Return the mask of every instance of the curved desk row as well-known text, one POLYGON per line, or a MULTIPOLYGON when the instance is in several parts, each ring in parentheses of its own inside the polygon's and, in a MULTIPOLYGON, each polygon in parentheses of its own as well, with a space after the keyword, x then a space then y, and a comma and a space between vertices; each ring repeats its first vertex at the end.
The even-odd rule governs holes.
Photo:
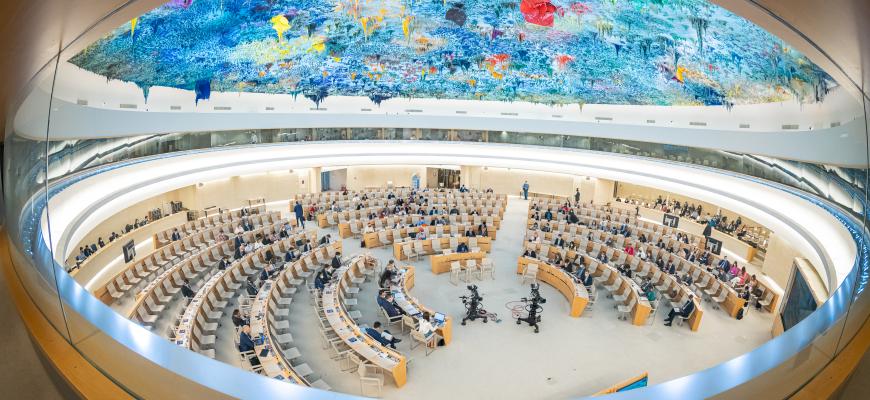
MULTIPOLYGON (((415 281, 415 266, 404 266, 399 272, 400 280, 400 284, 391 287, 395 302, 409 315, 414 316, 425 313, 434 316, 436 312, 424 306, 414 297, 410 295, 410 290, 414 287, 415 281)), ((450 343, 452 339, 452 318, 445 313, 445 320, 443 324, 439 325, 433 323, 437 334, 444 339, 445 345, 450 343)))
POLYGON ((358 257, 335 272, 336 279, 324 288, 322 292, 322 299, 323 311, 330 326, 347 346, 361 357, 379 368, 392 377, 397 387, 403 386, 407 380, 407 361, 405 356, 398 352, 384 346, 366 334, 348 314, 344 305, 345 289, 351 280, 351 270, 355 276, 365 275, 360 266, 365 257, 358 257))
MULTIPOLYGON (((193 326, 203 320, 211 322, 213 318, 209 318, 208 312, 216 308, 214 304, 211 304, 209 298, 217 298, 221 292, 227 293, 242 289, 244 282, 247 278, 243 268, 244 259, 234 261, 229 267, 213 275, 197 292, 185 309, 175 333, 175 341, 179 346, 195 350, 191 345, 193 326), (209 302, 208 309, 203 308, 209 302)), ((269 247, 263 247, 255 253, 248 256, 249 258, 258 257, 271 249, 276 257, 280 254, 282 248, 286 248, 301 239, 316 240, 316 231, 310 231, 291 236, 273 244, 269 247)), ((288 265, 282 274, 293 268, 288 265)))
MULTIPOLYGON (((635 325, 644 325, 651 310, 651 306, 646 298, 639 295, 640 288, 634 281, 618 273, 613 275, 604 283, 610 287, 616 284, 615 278, 624 280, 615 288, 614 292, 625 292, 628 288, 628 296, 625 302, 630 302, 633 298, 636 304, 631 311, 632 317, 632 323, 635 325)), ((578 252, 574 250, 560 249, 553 246, 548 246, 548 252, 545 253, 541 251, 542 245, 539 243, 530 243, 526 242, 526 248, 534 248, 538 253, 538 257, 544 260, 554 256, 557 252, 565 258, 573 260, 577 257, 584 257, 585 265, 589 265, 593 261, 599 263, 583 251, 578 252)))
MULTIPOLYGON (((693 246, 669 238, 667 242, 676 245, 674 254, 669 252, 654 245, 650 242, 644 243, 634 239, 601 231, 591 231, 593 242, 588 242, 587 236, 569 237, 566 241, 571 240, 580 248, 586 247, 591 255, 595 257, 602 249, 607 252, 608 259, 614 260, 617 264, 628 264, 634 271, 641 272, 645 270, 659 270, 650 261, 644 262, 637 256, 627 254, 621 249, 625 246, 636 246, 639 250, 642 249, 653 257, 661 257, 666 264, 672 262, 677 272, 690 275, 696 287, 703 290, 716 282, 718 278, 709 272, 705 267, 687 260, 678 254, 686 247, 693 251, 693 246), (608 248, 604 243, 608 238, 613 240, 616 247, 608 248)), ((718 296, 718 290, 723 290, 727 292, 721 306, 730 316, 735 317, 740 309, 744 307, 745 301, 731 286, 723 283, 721 289, 717 289, 713 296, 718 296)), ((542 237, 552 239, 552 233, 541 233, 542 237)), ((719 261, 719 257, 711 253, 714 265, 719 261)), ((771 293, 770 289, 764 288, 764 293, 771 293)), ((772 297, 774 302, 778 300, 778 297, 772 297)))
POLYGON ((376 232, 384 230, 392 230, 396 224, 401 224, 413 227, 422 221, 426 226, 445 227, 440 229, 446 233, 450 233, 453 226, 462 226, 463 230, 457 233, 462 234, 466 226, 475 229, 480 225, 485 222, 492 238, 494 238, 495 232, 501 226, 499 216, 482 217, 466 214, 448 215, 446 224, 439 224, 435 219, 443 216, 423 216, 415 215, 386 217, 371 220, 361 219, 341 222, 338 226, 338 230, 340 237, 345 238, 362 234, 364 235, 369 223, 374 222, 373 228, 376 232))
POLYGON ((264 374, 270 378, 284 380, 298 385, 311 386, 303 377, 296 373, 291 364, 285 360, 272 337, 272 333, 268 326, 267 319, 270 295, 276 284, 271 280, 266 280, 260 290, 251 307, 250 316, 251 336, 255 341, 255 355, 263 368, 264 374), (256 339, 263 336, 262 342, 256 339))
POLYGON ((393 256, 398 260, 407 260, 408 256, 405 251, 407 245, 416 253, 420 255, 434 255, 455 252, 460 243, 465 243, 470 249, 479 248, 481 252, 487 253, 491 251, 492 241, 489 237, 482 236, 478 237, 451 236, 449 237, 430 238, 423 240, 408 240, 393 244, 393 256))
MULTIPOLYGON (((192 234, 215 226, 229 224, 238 224, 243 220, 244 216, 240 209, 237 209, 205 217, 201 217, 194 221, 191 221, 179 226, 163 230, 154 234, 153 239, 156 247, 165 245, 172 241, 171 236, 174 230, 177 229, 183 238, 192 234)), ((267 213, 264 206, 253 208, 247 218, 252 225, 258 226, 270 224, 277 222, 280 218, 280 212, 275 212, 267 213)), ((228 234, 233 230, 229 230, 228 234)))
POLYGON ((589 296, 585 286, 575 281, 573 277, 565 271, 545 261, 540 260, 527 257, 519 257, 517 265, 517 274, 523 274, 529 264, 534 264, 538 266, 537 279, 548 284, 556 289, 568 300, 569 306, 569 315, 573 317, 580 317, 589 301, 589 296))
MULTIPOLYGON (((123 292, 131 287, 135 287, 142 280, 151 281, 151 276, 156 272, 162 272, 181 262, 193 252, 198 252, 204 245, 211 248, 204 256, 209 258, 211 262, 218 262, 221 255, 232 256, 232 252, 229 246, 229 239, 223 246, 215 247, 221 230, 226 229, 225 233, 230 234, 232 229, 229 222, 180 241, 173 242, 168 245, 155 250, 138 260, 135 260, 127 265, 110 280, 108 284, 99 286, 93 293, 105 303, 109 303, 114 299, 123 298, 123 292)), ((252 241, 256 234, 269 234, 282 229, 286 220, 281 220, 274 224, 263 226, 252 231, 245 232, 243 236, 247 241, 252 241)))

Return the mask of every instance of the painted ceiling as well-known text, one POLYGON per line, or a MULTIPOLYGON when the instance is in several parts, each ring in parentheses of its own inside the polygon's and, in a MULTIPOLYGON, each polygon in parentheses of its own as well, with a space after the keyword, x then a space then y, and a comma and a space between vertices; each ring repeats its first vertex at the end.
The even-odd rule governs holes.
POLYGON ((211 92, 245 92, 302 95, 317 103, 329 96, 365 96, 377 103, 393 98, 417 98, 518 101, 548 104, 712 105, 727 106, 795 100, 806 103, 820 101, 836 83, 802 54, 752 23, 704 0, 415 0, 173 0, 123 25, 69 60, 75 65, 108 78, 136 83, 148 97, 149 88, 158 86, 192 90, 196 101, 209 98, 211 92))

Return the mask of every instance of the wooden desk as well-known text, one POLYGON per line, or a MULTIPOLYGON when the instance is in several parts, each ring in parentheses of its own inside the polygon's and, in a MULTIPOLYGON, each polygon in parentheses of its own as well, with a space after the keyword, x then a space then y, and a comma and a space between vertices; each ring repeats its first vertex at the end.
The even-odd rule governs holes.
POLYGON ((566 272, 559 268, 543 261, 526 257, 519 257, 517 267, 517 274, 522 274, 525 267, 529 264, 538 264, 538 270, 537 279, 550 285, 557 289, 568 301, 570 310, 569 315, 573 317, 580 317, 588 302, 588 294, 584 286, 575 282, 573 278, 566 272))
POLYGON ((342 281, 348 281, 351 268, 358 269, 358 262, 352 262, 336 271, 337 279, 324 288, 322 292, 322 302, 326 318, 331 327, 344 342, 349 347, 356 353, 369 362, 379 367, 388 375, 392 376, 397 387, 401 387, 407 382, 407 361, 405 356, 394 350, 385 347, 362 331, 358 325, 348 316, 343 303, 343 294, 340 289, 342 281))
MULTIPOLYGON (((410 291, 413 287, 415 282, 415 267, 411 266, 405 266, 400 271, 401 280, 402 284, 393 288, 395 301, 408 315, 414 315, 420 313, 426 313, 433 316, 436 312, 424 306, 414 297, 410 295, 410 291), (398 289, 398 292, 394 290, 398 289)), ((436 325, 433 323, 437 334, 444 339, 445 345, 449 344, 452 339, 452 318, 444 312, 445 317, 445 321, 443 325, 436 325)))
POLYGON ((272 338, 272 331, 268 329, 267 318, 271 292, 276 285, 272 280, 267 280, 260 289, 251 308, 250 316, 251 338, 255 340, 262 335, 264 339, 263 343, 255 346, 254 352, 262 367, 265 375, 274 379, 285 380, 289 382, 305 386, 311 386, 306 380, 295 372, 290 363, 286 361, 280 353, 280 347, 272 338), (262 357, 261 352, 268 348, 267 354, 262 357))
POLYGON ((450 271, 450 264, 455 261, 459 261, 463 268, 468 260, 475 260, 478 266, 482 264, 482 260, 488 255, 484 252, 476 252, 474 253, 453 253, 446 255, 433 255, 430 257, 432 273, 437 274, 445 273, 450 271))
MULTIPOLYGON (((441 238, 420 240, 423 244, 424 255, 431 255, 435 253, 432 242, 436 240, 440 242, 442 249, 448 249, 455 252, 455 247, 450 246, 450 237, 443 237, 441 238)), ((418 240, 412 240, 393 244, 393 256, 398 260, 405 260, 409 258, 404 253, 402 249, 405 244, 410 244, 412 248, 416 245, 413 244, 418 240)), ((477 245, 483 253, 489 253, 491 249, 491 239, 487 237, 476 237, 477 241, 477 245)), ((464 243, 468 244, 471 238, 465 237, 457 237, 457 247, 459 243, 464 243)), ((469 251, 472 246, 469 245, 469 251)))

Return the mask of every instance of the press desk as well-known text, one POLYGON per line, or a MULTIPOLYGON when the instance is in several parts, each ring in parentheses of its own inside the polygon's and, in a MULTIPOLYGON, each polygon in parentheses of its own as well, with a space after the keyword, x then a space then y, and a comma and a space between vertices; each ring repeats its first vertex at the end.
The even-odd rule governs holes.
POLYGON ((340 292, 341 282, 349 280, 349 273, 352 268, 356 268, 356 263, 352 263, 338 270, 336 274, 339 278, 323 289, 322 302, 326 318, 331 327, 347 346, 367 361, 379 367, 388 375, 392 376, 397 387, 401 387, 407 382, 407 361, 405 356, 396 351, 385 347, 365 333, 347 314, 340 300, 342 296, 340 292))
MULTIPOLYGON (((442 237, 442 238, 422 240, 423 244, 424 255, 431 255, 435 253, 432 244, 432 240, 439 240, 441 244, 441 248, 450 250, 455 253, 456 249, 450 246, 450 237, 442 237)), ((401 260, 409 259, 403 252, 403 246, 406 244, 410 244, 413 250, 416 239, 410 241, 402 242, 393 244, 393 250, 394 258, 401 260)), ((483 253, 489 253, 491 249, 491 239, 487 237, 477 237, 477 248, 478 246, 483 253)), ((457 237, 457 247, 459 243, 469 244, 469 237, 457 237)), ((469 251, 472 246, 469 245, 469 251)))
POLYGON ((469 252, 470 253, 453 253, 446 255, 432 255, 430 258, 432 272, 437 275, 443 273, 450 272, 451 263, 458 260, 463 268, 468 260, 475 260, 478 266, 482 264, 482 260, 488 255, 484 252, 477 252, 473 253, 469 252))

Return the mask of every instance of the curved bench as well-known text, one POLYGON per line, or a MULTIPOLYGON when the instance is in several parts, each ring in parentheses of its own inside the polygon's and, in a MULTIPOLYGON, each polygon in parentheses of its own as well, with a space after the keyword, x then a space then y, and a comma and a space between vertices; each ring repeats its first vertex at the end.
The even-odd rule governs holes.
POLYGON ((558 290, 566 299, 569 305, 569 315, 573 317, 580 317, 589 302, 589 295, 586 289, 583 285, 576 282, 573 277, 563 270, 545 261, 534 259, 527 257, 519 257, 517 264, 517 274, 525 274, 527 266, 531 264, 537 265, 537 279, 548 284, 558 290))

